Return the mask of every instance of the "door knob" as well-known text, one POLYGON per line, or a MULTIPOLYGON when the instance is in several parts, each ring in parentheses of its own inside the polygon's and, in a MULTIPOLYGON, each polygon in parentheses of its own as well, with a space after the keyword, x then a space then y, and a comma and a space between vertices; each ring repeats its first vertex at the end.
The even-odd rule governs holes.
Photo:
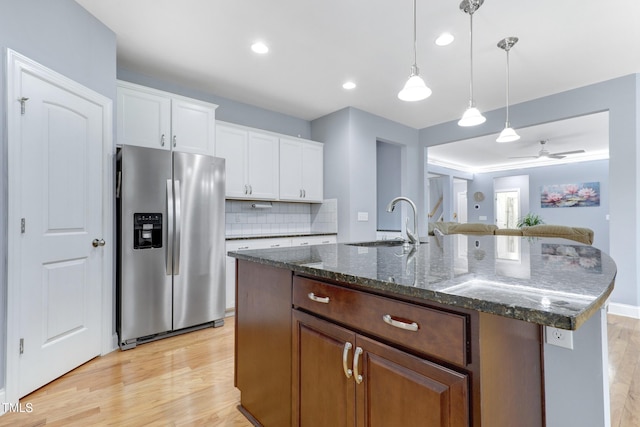
POLYGON ((92 242, 93 247, 95 247, 104 246, 106 243, 104 239, 94 239, 92 242))

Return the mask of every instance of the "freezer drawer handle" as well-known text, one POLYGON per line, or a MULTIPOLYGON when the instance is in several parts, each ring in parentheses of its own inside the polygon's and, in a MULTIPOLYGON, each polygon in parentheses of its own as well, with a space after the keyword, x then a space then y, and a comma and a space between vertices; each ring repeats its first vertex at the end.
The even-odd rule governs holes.
POLYGON ((410 331, 418 331, 419 327, 416 322, 408 321, 403 321, 394 319, 391 315, 387 314, 381 316, 384 322, 392 326, 402 329, 410 331))
POLYGON ((312 292, 311 291, 308 295, 308 298, 313 301, 321 303, 327 304, 330 302, 330 298, 329 297, 325 297, 317 296, 312 292))

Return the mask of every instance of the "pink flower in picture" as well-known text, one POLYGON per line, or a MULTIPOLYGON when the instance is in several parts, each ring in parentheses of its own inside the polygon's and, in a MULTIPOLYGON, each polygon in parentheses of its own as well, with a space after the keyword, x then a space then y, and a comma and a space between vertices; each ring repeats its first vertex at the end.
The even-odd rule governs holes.
POLYGON ((556 203, 562 200, 562 196, 561 194, 556 192, 552 192, 547 194, 546 201, 548 203, 556 203))
POLYGON ((596 197, 597 193, 594 189, 590 188, 582 188, 578 193, 579 196, 585 199, 592 199, 596 197))
POLYGON ((579 192, 579 186, 574 184, 569 184, 564 187, 564 191, 566 194, 573 195, 579 192))

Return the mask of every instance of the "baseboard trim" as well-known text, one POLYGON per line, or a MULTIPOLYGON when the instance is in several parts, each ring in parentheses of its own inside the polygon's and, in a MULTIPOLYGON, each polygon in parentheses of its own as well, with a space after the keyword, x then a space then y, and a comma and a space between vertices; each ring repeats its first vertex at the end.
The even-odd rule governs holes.
POLYGON ((626 304, 616 303, 610 302, 608 305, 608 313, 632 318, 636 319, 640 319, 640 306, 634 306, 626 304))
POLYGON ((6 412, 6 406, 8 406, 3 404, 6 403, 6 396, 5 389, 3 388, 1 389, 0 390, 0 402, 4 403, 1 405, 0 406, 0 416, 4 415, 6 412))

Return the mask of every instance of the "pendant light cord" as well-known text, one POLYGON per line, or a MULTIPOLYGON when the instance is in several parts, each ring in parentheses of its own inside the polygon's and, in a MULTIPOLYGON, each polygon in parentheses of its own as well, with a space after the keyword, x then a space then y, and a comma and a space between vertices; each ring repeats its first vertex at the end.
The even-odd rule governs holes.
POLYGON ((470 11, 470 68, 470 94, 469 107, 474 107, 473 92, 473 11, 470 11))
POLYGON ((417 36, 416 15, 416 4, 417 0, 413 0, 413 28, 414 50, 414 63, 415 73, 418 74, 417 65, 417 36))
POLYGON ((506 72, 507 76, 506 81, 506 122, 505 127, 510 127, 509 120, 509 89, 510 85, 509 58, 509 52, 510 48, 506 49, 506 72))

